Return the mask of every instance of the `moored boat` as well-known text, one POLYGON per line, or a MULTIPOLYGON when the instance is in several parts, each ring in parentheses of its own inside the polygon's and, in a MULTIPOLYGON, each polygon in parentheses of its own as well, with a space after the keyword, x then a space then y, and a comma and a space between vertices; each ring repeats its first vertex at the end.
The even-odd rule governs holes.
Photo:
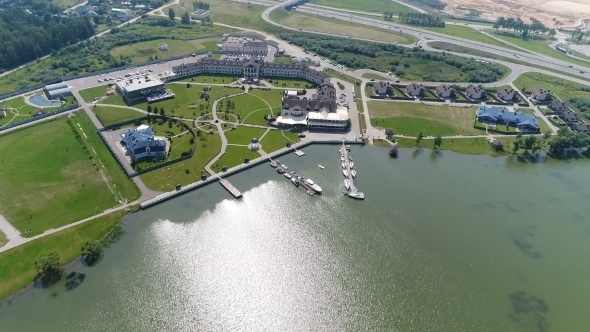
POLYGON ((348 196, 352 198, 361 200, 365 199, 365 197, 364 193, 356 190, 355 191, 347 193, 348 196))
POLYGON ((271 160, 270 165, 271 167, 276 168, 278 166, 277 163, 271 160))
POLYGON ((281 174, 284 173, 284 169, 283 171, 282 167, 278 166, 276 168, 277 173, 281 174))
POLYGON ((284 173, 284 176, 289 179, 293 178, 292 177, 292 175, 288 173, 284 173))
POLYGON ((281 166, 284 170, 288 170, 288 167, 286 165, 282 164, 281 166))
POLYGON ((300 184, 299 179, 297 177, 293 176, 291 179, 292 183, 296 186, 299 186, 300 184))
POLYGON ((347 177, 348 177, 348 170, 344 169, 343 168, 343 172, 342 170, 344 176, 347 177))
POLYGON ((347 179, 345 179, 344 182, 345 187, 348 191, 350 188, 350 181, 347 179))
POLYGON ((346 163, 344 162, 341 163, 342 167, 342 168, 346 168, 346 163))
POLYGON ((321 165, 319 165, 317 166, 321 169, 324 169, 325 167, 321 165))
POLYGON ((355 169, 351 169, 351 174, 354 179, 356 176, 356 170, 355 169))
POLYGON ((345 157, 342 155, 341 154, 341 158, 340 158, 343 163, 345 161, 345 157))
POLYGON ((353 161, 353 159, 351 155, 348 156, 348 157, 351 162, 353 161))
POLYGON ((320 193, 322 192, 322 188, 313 181, 310 179, 306 179, 305 181, 308 186, 314 191, 318 193, 320 193))
POLYGON ((349 164, 349 167, 352 168, 354 167, 354 162, 351 161, 349 164))

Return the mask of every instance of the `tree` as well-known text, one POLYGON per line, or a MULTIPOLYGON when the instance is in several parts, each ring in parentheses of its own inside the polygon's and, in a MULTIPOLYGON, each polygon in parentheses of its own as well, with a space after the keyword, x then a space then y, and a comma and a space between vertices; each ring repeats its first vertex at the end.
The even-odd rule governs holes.
POLYGON ((81 245, 81 255, 85 262, 89 265, 93 265, 99 258, 103 252, 103 248, 99 241, 92 241, 94 242, 87 241, 81 245))
POLYGON ((59 261, 59 254, 54 251, 48 251, 50 252, 45 252, 38 256, 35 262, 35 268, 39 275, 48 276, 59 274, 59 270, 60 266, 59 261))
POLYGON ((434 148, 440 148, 440 147, 442 144, 442 139, 441 135, 437 135, 434 140, 434 148))
POLYGON ((175 13, 173 9, 171 8, 169 8, 168 15, 170 20, 174 20, 175 18, 175 13))
POLYGON ((550 29, 548 32, 548 34, 550 37, 554 37, 556 34, 556 29, 550 29))
POLYGON ((528 150, 533 150, 536 146, 537 140, 536 136, 530 135, 524 139, 523 145, 525 150, 525 152, 523 153, 527 154, 528 152, 528 150))
POLYGON ((417 149, 420 145, 420 143, 424 136, 423 136, 422 132, 420 132, 416 139, 416 147, 417 149))
POLYGON ((152 112, 151 104, 150 106, 148 103, 147 110, 148 114, 152 112))
POLYGON ((517 152, 520 148, 521 143, 519 139, 516 139, 513 144, 513 150, 512 148, 513 153, 517 153, 517 152))
POLYGON ((190 24, 190 17, 188 13, 189 12, 185 12, 181 17, 181 23, 184 24, 190 24))
POLYGON ((165 114, 164 108, 161 108, 159 112, 161 116, 164 116, 165 114))

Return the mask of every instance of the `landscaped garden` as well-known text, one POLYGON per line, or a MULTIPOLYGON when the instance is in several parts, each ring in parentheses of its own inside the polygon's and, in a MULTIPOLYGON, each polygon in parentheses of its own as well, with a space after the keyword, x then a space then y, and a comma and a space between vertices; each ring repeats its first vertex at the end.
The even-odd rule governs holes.
POLYGON ((91 109, 97 116, 103 125, 103 126, 107 126, 118 123, 130 120, 141 118, 146 116, 146 114, 131 109, 125 108, 114 107, 108 106, 95 106, 91 109))
POLYGON ((240 126, 236 126, 235 130, 226 131, 225 134, 229 144, 247 145, 251 142, 252 138, 260 139, 266 131, 271 129, 256 128, 254 127, 240 126))
POLYGON ((84 137, 75 133, 64 118, 40 124, 0 137, 0 150, 3 151, 2 158, 3 170, 0 174, 0 212, 18 229, 22 232, 30 231, 30 235, 36 235, 48 229, 65 225, 102 212, 106 209, 116 205, 115 197, 105 182, 94 160, 95 155, 79 142, 84 137))
POLYGON ((257 151, 251 151, 248 147, 238 146, 230 146, 232 145, 226 147, 226 152, 216 163, 212 168, 217 172, 221 172, 221 168, 225 167, 229 168, 243 164, 246 159, 252 160, 261 156, 257 151))
POLYGON ((107 85, 97 86, 95 87, 77 91, 86 103, 91 103, 97 98, 105 97, 106 96, 115 94, 114 84, 107 85))
POLYGON ((265 152, 270 153, 281 149, 286 147, 287 143, 293 144, 298 142, 299 138, 297 134, 289 131, 275 130, 269 130, 260 141, 262 148, 265 152))

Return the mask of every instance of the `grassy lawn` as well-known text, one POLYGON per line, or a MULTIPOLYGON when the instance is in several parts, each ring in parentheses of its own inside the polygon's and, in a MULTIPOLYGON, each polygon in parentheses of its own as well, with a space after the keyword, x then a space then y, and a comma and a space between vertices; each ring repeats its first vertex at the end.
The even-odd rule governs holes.
POLYGON ((3 245, 7 244, 8 240, 5 234, 1 231, 0 232, 0 247, 5 246, 3 245))
POLYGON ((383 80, 387 81, 392 80, 392 77, 389 77, 385 75, 381 75, 372 73, 365 73, 360 76, 363 78, 364 78, 376 80, 383 80))
POLYGON ((264 151, 268 153, 276 151, 280 149, 285 148, 287 143, 296 143, 300 140, 297 134, 289 131, 275 130, 270 130, 262 139, 260 142, 264 151))
POLYGON ((97 98, 103 97, 109 95, 115 94, 114 83, 112 86, 104 85, 78 91, 80 95, 83 99, 85 102, 90 103, 94 101, 96 97, 97 98))
POLYGON ((219 50, 217 45, 222 43, 221 39, 217 38, 207 38, 205 39, 201 39, 187 40, 187 43, 194 47, 197 51, 215 51, 219 50))
POLYGON ((56 251, 60 256, 60 264, 67 264, 80 256, 80 247, 84 242, 98 240, 104 236, 107 232, 121 220, 125 213, 124 211, 118 211, 85 223, 39 239, 29 242, 4 252, 0 253, 0 299, 10 295, 19 290, 31 284, 36 276, 36 271, 34 267, 34 262, 41 253, 52 251, 56 251))
POLYGON ((453 36, 487 44, 506 48, 515 49, 515 48, 507 44, 494 39, 482 33, 477 30, 467 26, 464 26, 447 24, 444 28, 438 28, 420 27, 420 28, 447 35, 453 36))
POLYGON ((97 116, 103 125, 106 126, 125 121, 140 118, 147 115, 130 109, 125 108, 121 108, 106 106, 98 106, 91 109, 97 116))
POLYGON ((87 152, 76 138, 66 120, 62 118, 34 126, 0 137, 0 150, 3 151, 2 164, 3 172, 0 172, 0 211, 16 228, 23 232, 29 230, 35 235, 51 228, 59 227, 104 211, 116 204, 115 199, 87 152))
POLYGON ((355 0, 317 0, 312 2, 319 5, 320 5, 351 10, 360 11, 364 11, 380 13, 387 12, 392 12, 396 15, 400 12, 407 12, 405 13, 415 12, 415 10, 411 8, 405 6, 399 3, 388 0, 363 0, 362 2, 355 0))
POLYGON ((121 95, 117 94, 113 94, 105 98, 100 101, 101 104, 107 104, 114 105, 127 106, 126 102, 124 100, 121 95))
POLYGON ((252 138, 260 138, 268 129, 257 128, 242 126, 237 126, 235 130, 226 131, 225 134, 229 144, 233 144, 248 145, 251 141, 252 138))
POLYGON ((189 14, 193 12, 192 3, 187 3, 185 4, 181 1, 179 5, 175 4, 171 5, 160 10, 163 11, 164 15, 168 16, 169 10, 169 8, 173 10, 175 14, 175 18, 180 18, 184 13, 188 12, 189 14))
POLYGON ((239 79, 241 77, 237 76, 227 75, 217 74, 219 75, 199 75, 188 78, 183 79, 178 82, 206 83, 225 84, 229 84, 239 79))
POLYGON ((315 86, 315 84, 304 79, 296 78, 271 78, 266 80, 273 85, 273 86, 281 88, 292 88, 299 89, 310 88, 315 86))
POLYGON ((377 101, 369 101, 368 103, 372 126, 383 128, 393 128, 399 135, 416 136, 421 132, 426 136, 433 136, 440 135, 444 136, 459 135, 474 135, 483 134, 481 130, 473 128, 475 113, 475 107, 432 106, 419 103, 400 103, 377 101))
POLYGON ((418 40, 410 35, 378 28, 371 27, 364 25, 331 18, 316 16, 293 11, 290 12, 283 9, 277 9, 271 13, 271 19, 285 26, 309 31, 313 31, 327 33, 344 36, 348 36, 373 40, 390 42, 391 43, 396 42, 402 44, 410 44, 414 43, 418 40))
POLYGON ((229 168, 243 164, 245 159, 249 159, 252 160, 261 156, 257 151, 251 151, 248 147, 236 146, 227 146, 226 152, 217 162, 212 168, 219 171, 225 166, 229 168))
MULTIPOLYGON (((590 92, 587 86, 551 76, 538 73, 523 73, 514 81, 514 85, 521 91, 525 90, 528 94, 536 88, 542 87, 549 90, 561 100, 566 102, 571 98, 577 97, 580 98, 590 99, 590 92)), ((568 104, 571 108, 576 109, 574 105, 568 104)))
POLYGON ((261 19, 261 14, 267 7, 251 4, 238 3, 233 1, 225 0, 209 0, 206 2, 210 4, 210 11, 212 19, 215 22, 257 30, 265 30, 269 25, 261 19))
POLYGON ((491 32, 497 37, 508 42, 531 51, 551 57, 556 59, 565 61, 585 67, 590 68, 590 61, 586 61, 573 58, 553 48, 549 47, 551 40, 547 39, 532 39, 524 40, 519 36, 509 33, 498 32, 492 30, 491 32))
MULTIPOLYGON (((469 154, 487 154, 495 156, 507 155, 510 154, 515 137, 508 137, 504 138, 498 138, 504 145, 504 151, 495 151, 487 141, 485 138, 464 138, 444 139, 440 148, 442 150, 448 150, 460 153, 469 154)), ((415 139, 403 138, 396 138, 399 148, 415 148, 415 139)), ((424 152, 429 153, 428 149, 432 149, 434 144, 434 139, 424 139, 420 144, 424 152)))
POLYGON ((132 45, 128 45, 115 48, 110 52, 113 57, 132 57, 133 63, 141 63, 149 61, 152 59, 164 59, 177 56, 190 54, 197 50, 197 48, 184 40, 174 39, 157 39, 154 40, 136 43, 132 45), (165 51, 160 50, 158 46, 161 43, 166 43, 169 47, 169 49, 165 51))
POLYGON ((185 185, 200 180, 201 173, 207 174, 204 169, 205 165, 221 151, 221 140, 220 136, 216 134, 212 135, 203 132, 200 137, 196 137, 196 151, 192 158, 140 175, 140 177, 147 187, 155 190, 166 191, 173 190, 176 184, 180 184, 185 185), (187 168, 191 173, 186 173, 187 168))
POLYGON ((128 177, 126 173, 114 157, 111 152, 98 133, 92 121, 84 111, 79 111, 73 119, 76 124, 81 126, 77 129, 82 129, 85 135, 81 135, 86 139, 84 141, 93 152, 99 162, 102 172, 106 173, 106 178, 109 182, 109 185, 115 193, 117 200, 130 202, 139 198, 141 193, 133 181, 128 177))
POLYGON ((291 57, 285 56, 278 56, 274 58, 273 63, 291 64, 293 63, 293 59, 291 57))
MULTIPOLYGON (((236 105, 233 114, 240 115, 243 122, 251 124, 266 125, 266 121, 263 117, 272 112, 265 101, 250 94, 244 94, 234 97, 228 99, 236 105)), ((218 111, 223 112, 226 108, 226 99, 222 102, 218 103, 218 111)))
POLYGON ((1 104, 6 110, 10 110, 19 116, 30 117, 34 114, 34 112, 41 108, 28 105, 25 101, 24 97, 17 97, 2 102, 1 104))

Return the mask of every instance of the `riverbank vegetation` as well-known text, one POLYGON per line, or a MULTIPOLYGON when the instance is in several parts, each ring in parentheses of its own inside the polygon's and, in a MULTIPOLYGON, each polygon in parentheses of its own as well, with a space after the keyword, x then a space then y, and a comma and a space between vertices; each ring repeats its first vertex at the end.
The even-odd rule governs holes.
POLYGON ((15 248, 0 253, 0 299, 6 298, 17 291, 33 283, 37 275, 35 267, 35 262, 41 254, 49 252, 56 252, 59 256, 59 262, 62 264, 68 263, 80 256, 80 248, 83 243, 100 240, 114 228, 116 227, 126 213, 126 211, 117 211, 84 223, 21 245, 15 248))
POLYGON ((443 53, 429 52, 419 48, 410 49, 390 44, 382 44, 357 40, 352 44, 348 38, 338 38, 320 35, 297 33, 285 33, 278 34, 280 38, 321 56, 329 58, 349 68, 366 68, 384 72, 393 72, 397 76, 409 80, 453 82, 467 81, 472 82, 494 82, 508 74, 509 69, 501 65, 477 62, 473 60, 443 53))

